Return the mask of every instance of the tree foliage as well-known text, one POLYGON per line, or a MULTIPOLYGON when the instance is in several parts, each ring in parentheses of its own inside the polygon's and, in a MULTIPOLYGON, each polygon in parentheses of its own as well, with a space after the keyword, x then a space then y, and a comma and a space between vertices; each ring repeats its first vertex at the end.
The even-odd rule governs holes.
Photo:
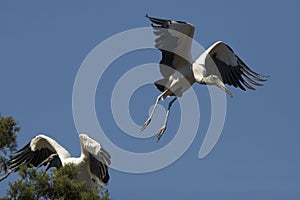
MULTIPOLYGON (((52 170, 51 172, 47 172, 42 169, 38 170, 34 168, 29 168, 25 165, 21 166, 18 171, 20 178, 13 183, 9 183, 9 188, 5 197, 0 198, 0 200, 17 199, 35 200, 52 199, 59 199, 64 200, 71 199, 78 200, 76 199, 91 200, 109 200, 109 193, 105 190, 103 188, 91 190, 87 190, 83 181, 76 181, 78 170, 72 163, 57 170, 52 170)), ((16 150, 17 144, 17 137, 16 133, 20 131, 20 128, 12 117, 2 117, 0 114, 0 175, 7 170, 6 163, 11 153, 16 150)))
POLYGON ((22 166, 19 171, 20 178, 16 181, 14 183, 10 183, 10 188, 7 192, 7 196, 0 199, 0 200, 17 199, 35 200, 52 199, 71 199, 78 200, 76 199, 91 200, 108 200, 109 196, 108 192, 102 189, 87 190, 83 181, 75 181, 77 177, 78 173, 77 168, 73 164, 69 164, 57 170, 52 171, 52 173, 48 173, 43 170, 37 170, 33 168, 27 168, 26 166, 22 166))
POLYGON ((17 142, 16 140, 17 136, 16 133, 20 131, 20 128, 15 120, 11 117, 2 117, 0 114, 0 175, 1 173, 1 172, 6 171, 6 164, 5 164, 11 153, 11 152, 15 150, 17 146, 17 142))

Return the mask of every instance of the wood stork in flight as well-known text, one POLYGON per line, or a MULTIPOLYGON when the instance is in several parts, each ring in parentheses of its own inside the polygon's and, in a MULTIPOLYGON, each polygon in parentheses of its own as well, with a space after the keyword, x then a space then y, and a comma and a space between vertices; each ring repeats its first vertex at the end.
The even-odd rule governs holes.
POLYGON ((163 77, 162 79, 155 82, 156 88, 162 92, 157 98, 149 117, 141 128, 141 132, 146 128, 151 121, 156 107, 160 100, 170 96, 175 96, 169 103, 164 123, 157 136, 157 140, 158 142, 166 129, 170 109, 175 100, 179 97, 196 82, 200 84, 209 85, 215 85, 222 89, 232 98, 232 94, 225 84, 231 85, 244 90, 248 89, 255 90, 255 88, 251 85, 260 86, 264 85, 260 82, 266 81, 267 76, 260 75, 249 68, 234 52, 228 45, 221 41, 215 43, 200 55, 200 57, 194 61, 192 59, 191 52, 192 40, 194 33, 194 27, 192 24, 180 21, 161 19, 145 16, 152 22, 152 26, 154 30, 154 34, 158 36, 155 42, 155 47, 160 50, 162 54, 162 58, 160 62, 160 71, 163 77))
POLYGON ((43 135, 38 135, 35 137, 26 145, 21 149, 12 155, 10 160, 8 162, 8 166, 9 168, 5 175, 0 179, 0 181, 7 177, 10 173, 18 170, 21 164, 25 164, 29 167, 33 166, 37 168, 43 165, 45 166, 48 165, 46 169, 47 170, 52 167, 59 168, 69 163, 73 163, 78 169, 79 174, 77 178, 81 181, 85 181, 87 189, 91 189, 99 185, 104 186, 108 183, 109 177, 108 170, 108 166, 110 163, 110 156, 108 152, 104 150, 102 146, 96 141, 91 138, 85 134, 81 134, 79 135, 81 147, 81 156, 77 158, 72 157, 67 150, 50 137, 43 135))

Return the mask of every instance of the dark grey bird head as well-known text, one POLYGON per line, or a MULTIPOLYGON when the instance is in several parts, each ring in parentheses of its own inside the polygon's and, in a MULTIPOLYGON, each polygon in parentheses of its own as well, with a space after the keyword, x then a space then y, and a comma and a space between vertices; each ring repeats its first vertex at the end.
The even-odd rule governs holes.
POLYGON ((203 78, 201 83, 209 85, 215 85, 223 90, 232 98, 233 96, 231 92, 225 85, 221 79, 216 75, 210 75, 206 77, 203 77, 203 78))

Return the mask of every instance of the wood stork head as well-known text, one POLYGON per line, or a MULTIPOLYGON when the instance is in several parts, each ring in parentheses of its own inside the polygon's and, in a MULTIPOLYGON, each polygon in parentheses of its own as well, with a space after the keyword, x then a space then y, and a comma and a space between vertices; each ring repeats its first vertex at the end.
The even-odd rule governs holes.
POLYGON ((210 75, 206 77, 203 77, 201 82, 199 83, 204 84, 211 85, 215 85, 223 90, 232 98, 233 96, 231 92, 225 85, 221 79, 216 75, 210 75))

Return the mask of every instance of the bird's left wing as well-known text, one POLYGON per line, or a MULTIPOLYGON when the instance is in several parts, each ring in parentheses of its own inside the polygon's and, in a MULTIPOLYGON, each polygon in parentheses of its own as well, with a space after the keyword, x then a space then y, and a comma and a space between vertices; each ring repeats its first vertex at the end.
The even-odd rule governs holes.
POLYGON ((44 135, 39 135, 34 137, 30 142, 21 149, 11 155, 11 157, 7 164, 9 168, 4 176, 0 178, 0 181, 7 177, 10 173, 19 170, 20 165, 24 164, 29 167, 33 166, 35 167, 39 167, 43 165, 47 165, 49 163, 47 169, 51 167, 56 167, 58 168, 62 166, 61 158, 62 159, 71 157, 68 151, 61 146, 56 141, 49 137, 44 135))
POLYGON ((174 70, 178 70, 179 68, 184 67, 190 66, 192 62, 191 50, 192 40, 194 33, 194 26, 191 24, 185 22, 162 19, 151 17, 147 15, 145 16, 153 23, 152 26, 154 30, 154 35, 158 36, 155 41, 155 47, 162 52, 162 58, 160 62, 160 71, 164 78, 169 78, 170 75, 174 73, 174 70))
POLYGON ((225 84, 231 85, 235 87, 238 87, 243 90, 246 90, 246 88, 253 90, 256 90, 252 85, 256 86, 260 86, 264 85, 260 82, 266 81, 267 76, 264 76, 260 74, 255 72, 248 67, 234 52, 228 45, 223 42, 219 41, 214 44, 203 53, 196 61, 197 62, 204 65, 206 72, 205 76, 214 75, 218 75, 222 80, 225 84))
POLYGON ((90 153, 88 153, 90 165, 90 171, 93 175, 93 178, 95 178, 99 184, 103 185, 102 186, 106 185, 109 179, 108 168, 110 164, 110 156, 108 152, 96 141, 85 134, 80 134, 80 138, 81 144, 84 149, 90 153))

